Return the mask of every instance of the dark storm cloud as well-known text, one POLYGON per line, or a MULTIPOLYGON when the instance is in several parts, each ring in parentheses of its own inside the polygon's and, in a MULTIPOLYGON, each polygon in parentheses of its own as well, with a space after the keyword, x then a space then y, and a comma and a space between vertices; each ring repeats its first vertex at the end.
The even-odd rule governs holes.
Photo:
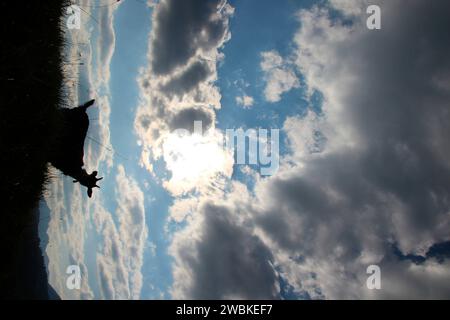
MULTIPOLYGON (((450 54, 449 20, 450 5, 449 1, 436 1, 432 4, 420 0, 414 1, 382 1, 382 29, 374 32, 367 31, 358 36, 349 34, 348 39, 343 41, 330 40, 330 57, 325 61, 323 76, 314 79, 318 89, 338 94, 328 96, 329 110, 325 109, 326 119, 338 119, 343 122, 331 123, 338 128, 352 128, 351 137, 359 144, 350 148, 344 147, 306 161, 303 169, 287 178, 275 177, 266 186, 271 205, 254 220, 279 246, 290 252, 308 256, 318 262, 323 259, 323 263, 330 259, 350 272, 356 259, 366 253, 389 254, 392 242, 398 242, 403 253, 422 252, 434 243, 449 240, 450 206, 450 54), (337 111, 332 109, 338 97, 343 108, 337 111), (338 248, 340 255, 332 255, 338 248)), ((432 286, 440 281, 423 281, 410 272, 396 280, 396 276, 408 269, 410 264, 402 262, 397 265, 392 260, 380 262, 391 275, 386 275, 394 285, 378 294, 387 297, 440 297, 449 291, 447 285, 433 293, 432 286), (408 281, 407 292, 394 291, 395 282, 408 281)), ((318 34, 303 35, 297 38, 300 49, 313 43, 318 34)), ((349 297, 358 293, 341 290, 329 294, 335 297, 349 297)), ((299 61, 302 73, 311 67, 300 54, 299 61)), ((311 44, 311 55, 317 54, 322 44, 311 44)), ((419 275, 427 279, 435 279, 432 273, 419 275)), ((437 276, 442 281, 448 281, 448 274, 437 276)), ((333 28, 327 26, 325 32, 333 32, 333 28)), ((366 25, 355 25, 362 28, 366 25)))
POLYGON ((204 221, 201 238, 194 247, 186 248, 186 243, 178 248, 182 260, 192 271, 193 276, 192 284, 184 295, 192 299, 216 299, 235 298, 272 299, 277 298, 277 290, 276 283, 277 276, 272 265, 272 255, 265 245, 257 237, 250 234, 243 227, 236 224, 235 219, 230 213, 227 208, 210 204, 203 208, 204 221))
POLYGON ((176 95, 180 96, 184 94, 189 92, 197 87, 199 83, 205 81, 211 73, 211 71, 208 66, 206 62, 201 61, 197 61, 191 65, 183 72, 179 75, 173 78, 167 83, 161 87, 161 91, 170 96, 176 95))
POLYGON ((340 55, 335 58, 343 68, 337 72, 345 74, 344 67, 359 78, 352 88, 348 88, 343 99, 345 120, 356 132, 360 145, 355 151, 319 160, 311 166, 310 174, 320 179, 308 182, 303 177, 293 190, 299 190, 291 199, 303 207, 299 212, 308 211, 312 213, 329 212, 331 208, 325 208, 324 193, 314 189, 327 185, 335 188, 341 194, 348 197, 348 207, 342 207, 343 211, 357 211, 367 204, 380 208, 380 201, 377 197, 377 191, 393 196, 403 204, 411 232, 425 232, 440 222, 450 210, 450 172, 449 168, 450 106, 450 92, 442 90, 436 83, 437 78, 450 82, 450 38, 446 30, 450 29, 450 21, 447 15, 450 10, 450 4, 445 1, 436 1, 433 6, 421 1, 410 1, 405 9, 403 1, 394 1, 383 5, 383 30, 368 34, 360 41, 337 50, 340 55))
POLYGON ((153 19, 153 31, 151 51, 151 68, 156 75, 161 75, 170 73, 177 67, 185 65, 192 56, 199 50, 207 51, 218 46, 223 40, 227 32, 227 20, 217 18, 218 6, 222 0, 201 1, 195 0, 168 0, 160 2, 156 8, 153 19))
POLYGON ((194 130, 194 121, 201 121, 203 130, 207 130, 211 126, 214 119, 214 114, 210 111, 206 109, 197 108, 195 107, 183 109, 176 113, 172 116, 169 122, 169 126, 171 130, 181 129, 185 129, 192 133, 194 130))

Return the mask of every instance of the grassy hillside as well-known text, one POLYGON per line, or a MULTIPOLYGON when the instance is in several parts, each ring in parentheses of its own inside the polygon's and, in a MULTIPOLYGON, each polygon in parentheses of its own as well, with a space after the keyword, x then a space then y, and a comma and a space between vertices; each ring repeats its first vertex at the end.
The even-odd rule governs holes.
POLYGON ((61 87, 63 79, 61 50, 64 44, 62 35, 64 24, 61 18, 69 1, 1 1, 0 10, 3 17, 0 21, 1 28, 0 77, 1 92, 0 103, 0 145, 1 155, 0 192, 1 196, 0 223, 0 248, 3 256, 1 260, 0 279, 1 297, 6 298, 34 298, 33 293, 25 292, 22 284, 24 277, 18 270, 22 270, 27 250, 22 250, 30 240, 30 234, 35 232, 34 208, 39 200, 47 179, 47 156, 58 128, 57 109, 63 102, 61 87))

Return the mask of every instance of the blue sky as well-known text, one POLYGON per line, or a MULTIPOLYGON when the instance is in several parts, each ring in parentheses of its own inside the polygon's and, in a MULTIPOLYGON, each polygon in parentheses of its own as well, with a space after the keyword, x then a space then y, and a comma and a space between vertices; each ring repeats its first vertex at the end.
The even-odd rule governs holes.
MULTIPOLYGON (((378 36, 365 28, 365 2, 361 0, 350 6, 342 1, 188 1, 184 2, 123 0, 118 3, 98 7, 82 0, 82 29, 68 31, 66 35, 74 45, 66 49, 68 58, 83 60, 84 66, 73 66, 72 72, 80 77, 76 87, 68 85, 74 105, 96 97, 96 107, 88 111, 91 120, 85 147, 85 164, 88 171, 97 170, 104 179, 92 199, 88 199, 83 188, 57 172, 40 208, 47 220, 42 220, 40 233, 44 241, 50 283, 64 299, 271 298, 291 299, 314 298, 383 297, 365 289, 365 266, 373 262, 384 266, 393 278, 409 269, 403 281, 411 281, 409 292, 419 292, 422 284, 416 277, 417 272, 429 277, 445 265, 426 259, 419 266, 392 256, 392 243, 402 255, 426 255, 428 247, 449 240, 442 228, 448 222, 447 218, 430 218, 428 229, 423 229, 403 190, 383 185, 375 178, 384 175, 361 160, 375 155, 369 151, 379 141, 388 141, 378 132, 385 132, 405 146, 401 133, 366 116, 373 108, 360 113, 361 105, 369 107, 373 101, 382 106, 390 106, 391 101, 367 95, 367 102, 358 93, 373 87, 370 67, 393 59, 367 49, 375 40, 384 45, 378 36), (270 177, 260 176, 258 165, 236 165, 232 154, 221 148, 225 129, 280 129, 280 169, 270 177), (82 269, 82 288, 76 291, 65 288, 66 269, 72 263, 82 269), (193 120, 202 120, 208 130, 202 135, 176 136, 174 129, 190 129, 193 120), (416 230, 417 238, 409 237, 409 230, 416 230), (364 228, 367 224, 376 226, 369 231, 364 228), (398 211, 400 204, 407 210, 398 211)), ((395 287, 387 286, 387 296, 402 296, 395 287)), ((417 188, 437 190, 438 186, 431 183, 417 188)), ((380 71, 380 83, 387 83, 388 76, 380 71)), ((431 207, 431 217, 440 209, 431 207)), ((394 41, 389 46, 398 51, 394 41)), ((395 30, 393 19, 389 31, 395 30)))

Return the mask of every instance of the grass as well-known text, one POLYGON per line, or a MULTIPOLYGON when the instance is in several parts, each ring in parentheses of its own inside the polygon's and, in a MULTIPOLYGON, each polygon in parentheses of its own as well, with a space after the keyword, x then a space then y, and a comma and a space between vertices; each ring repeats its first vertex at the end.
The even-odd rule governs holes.
POLYGON ((62 92, 63 74, 62 67, 63 61, 62 50, 64 43, 62 30, 65 22, 61 18, 69 1, 1 1, 0 7, 3 17, 0 22, 2 31, 0 57, 0 148, 1 152, 0 193, 1 197, 0 222, 0 247, 2 255, 0 271, 1 298, 16 298, 29 297, 18 284, 22 275, 17 273, 23 260, 21 248, 33 225, 33 209, 37 204, 49 179, 47 168, 47 158, 58 131, 58 107, 64 104, 64 96, 62 92))

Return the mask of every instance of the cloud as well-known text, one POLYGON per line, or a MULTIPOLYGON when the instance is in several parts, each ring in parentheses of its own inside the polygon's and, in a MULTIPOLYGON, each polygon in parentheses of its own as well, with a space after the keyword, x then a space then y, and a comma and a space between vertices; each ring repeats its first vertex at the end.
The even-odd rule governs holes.
POLYGON ((49 283, 56 289, 61 298, 66 299, 92 299, 94 296, 89 284, 89 280, 90 276, 85 262, 84 247, 87 235, 86 230, 89 223, 89 217, 82 213, 87 212, 87 205, 83 203, 81 190, 77 188, 72 188, 72 179, 64 178, 60 175, 55 177, 52 183, 48 185, 45 195, 45 200, 51 212, 51 218, 47 232, 49 238, 48 242, 49 244, 45 250, 49 258, 48 267, 49 283), (82 278, 80 290, 69 290, 66 286, 67 275, 66 270, 69 265, 75 265, 79 266, 82 278), (61 252, 68 253, 63 256, 61 252))
POLYGON ((130 281, 127 268, 124 261, 129 253, 124 250, 122 242, 121 236, 110 212, 98 205, 95 209, 96 213, 94 219, 97 233, 101 235, 103 240, 96 255, 96 264, 98 276, 97 278, 100 288, 101 299, 128 299, 132 298, 131 294, 130 281))
POLYGON ((96 48, 97 55, 97 59, 96 64, 98 67, 96 70, 99 76, 97 80, 107 84, 110 79, 110 67, 111 61, 115 48, 114 14, 116 10, 120 7, 121 3, 120 2, 112 6, 108 6, 104 7, 100 10, 97 10, 98 15, 99 29, 99 35, 97 39, 97 50, 96 48))
POLYGON ((97 255, 97 263, 100 282, 104 299, 139 299, 142 286, 142 272, 144 249, 148 233, 145 218, 144 195, 134 179, 127 175, 123 166, 119 164, 116 179, 115 193, 117 201, 117 208, 115 212, 118 220, 117 226, 113 219, 111 214, 100 206, 97 206, 96 211, 95 223, 98 233, 102 234, 103 238, 103 246, 101 250, 97 255))
POLYGON ((118 206, 116 212, 119 222, 119 231, 123 247, 126 253, 126 257, 124 263, 127 267, 131 286, 131 297, 135 299, 139 298, 140 292, 142 285, 142 277, 141 270, 143 263, 143 253, 148 233, 145 218, 144 195, 134 179, 126 175, 125 170, 123 166, 119 166, 116 181, 116 188, 115 190, 118 202, 118 206))
POLYGON ((191 91, 196 88, 199 83, 205 81, 212 74, 207 63, 203 61, 196 61, 188 66, 184 71, 176 75, 166 83, 161 86, 161 91, 170 96, 176 95, 181 96, 191 91))
POLYGON ((435 259, 431 259, 421 264, 416 264, 409 261, 399 261, 395 259, 390 260, 386 259, 381 263, 382 273, 382 286, 381 291, 376 290, 367 292, 367 297, 374 299, 397 299, 401 297, 405 299, 421 299, 442 298, 444 299, 450 295, 450 287, 447 280, 450 279, 450 261, 439 262, 435 259))
POLYGON ((261 68, 265 75, 266 86, 264 90, 264 94, 267 101, 272 102, 278 102, 281 98, 282 94, 291 90, 291 89, 299 87, 300 83, 295 73, 286 61, 284 61, 277 51, 271 50, 273 51, 262 52, 261 55, 262 60, 260 64, 261 68))
POLYGON ((194 108, 186 108, 181 110, 177 113, 173 115, 169 121, 169 127, 171 131, 179 129, 184 129, 190 132, 194 132, 194 125, 196 121, 201 121, 203 130, 207 130, 212 126, 215 115, 211 110, 198 108, 192 107, 194 108))
MULTIPOLYGON (((365 16, 354 16, 350 25, 332 17, 327 9, 317 7, 300 12, 299 16, 302 26, 295 36, 297 66, 304 76, 310 92, 318 89, 324 96, 323 117, 319 122, 314 115, 301 120, 289 119, 284 126, 292 144, 298 148, 292 151, 296 165, 286 168, 284 173, 258 186, 258 196, 264 204, 255 221, 262 237, 272 244, 280 259, 292 270, 288 277, 300 288, 310 272, 315 272, 314 288, 320 287, 323 295, 329 298, 353 298, 370 297, 372 293, 364 288, 364 266, 372 263, 379 264, 390 283, 408 288, 408 291, 382 290, 377 297, 432 296, 438 297, 446 290, 433 292, 422 290, 425 283, 414 277, 421 275, 429 278, 448 279, 431 260, 426 267, 417 267, 411 262, 386 261, 393 243, 397 244, 403 253, 424 254, 432 244, 448 240, 447 229, 450 223, 449 185, 450 181, 448 159, 444 155, 448 150, 448 127, 443 119, 448 119, 448 94, 433 83, 437 75, 449 79, 448 62, 444 57, 449 53, 450 47, 444 39, 443 23, 448 20, 440 13, 447 10, 448 4, 442 1, 432 8, 414 0, 406 10, 399 1, 380 2, 383 12, 383 29, 375 33, 365 28, 365 16), (311 131, 320 131, 326 139, 321 152, 310 152, 320 145, 311 131), (311 130, 303 144, 306 148, 299 147, 299 133, 305 134, 305 128, 311 130), (287 256, 302 257, 303 263, 294 266, 287 256), (395 269, 397 274, 404 272, 408 277, 397 277, 389 273, 395 269), (434 16, 433 21, 427 20, 426 16, 434 16)), ((363 7, 365 2, 355 2, 354 7, 363 7)))
POLYGON ((246 95, 242 95, 244 96, 237 96, 236 98, 236 102, 237 104, 242 106, 245 108, 249 108, 254 105, 254 101, 253 97, 246 95))
MULTIPOLYGON (((163 159, 173 179, 162 177, 163 185, 170 191, 178 194, 200 188, 217 175, 228 174, 230 164, 223 162, 223 167, 212 170, 199 170, 203 172, 201 179, 185 179, 185 173, 190 170, 181 163, 174 163, 174 150, 170 149, 177 137, 173 137, 176 129, 186 129, 192 134, 195 121, 201 121, 203 131, 209 130, 209 135, 198 144, 190 146, 197 151, 200 144, 202 150, 213 149, 221 153, 220 159, 227 159, 227 154, 216 147, 223 142, 223 137, 215 128, 215 110, 220 109, 221 96, 215 84, 217 77, 216 61, 223 59, 223 55, 218 51, 231 36, 228 29, 229 21, 234 9, 228 4, 220 0, 212 1, 184 1, 164 0, 154 5, 152 20, 152 31, 149 37, 148 67, 142 70, 138 80, 140 87, 140 100, 135 119, 135 130, 139 138, 139 144, 142 148, 141 157, 141 165, 149 170, 154 177, 160 174, 153 171, 153 162, 163 159), (174 188, 178 176, 184 183, 182 188, 174 188)), ((186 141, 181 144, 198 142, 196 138, 186 137, 186 141)), ((195 163, 207 165, 206 161, 198 161, 195 163)))
MULTIPOLYGON (((213 298, 236 297, 255 298, 264 296, 276 297, 275 273, 265 266, 268 260, 286 282, 293 286, 294 293, 313 298, 447 298, 449 293, 448 261, 429 257, 421 264, 403 258, 392 249, 395 245, 402 255, 412 254, 425 256, 431 245, 449 240, 450 215, 449 114, 450 90, 444 85, 450 80, 450 44, 445 37, 450 23, 445 14, 450 8, 447 1, 436 1, 432 7, 422 1, 412 0, 405 6, 403 0, 377 1, 382 9, 382 30, 370 31, 365 26, 365 1, 344 2, 338 0, 298 12, 300 27, 293 40, 295 50, 289 58, 305 79, 305 93, 314 105, 312 95, 317 91, 324 97, 319 113, 309 109, 305 116, 289 117, 282 128, 287 135, 290 152, 282 158, 277 175, 263 179, 255 175, 254 191, 233 182, 231 188, 224 187, 222 197, 202 197, 202 206, 188 209, 194 213, 186 216, 187 228, 174 235, 171 253, 175 258, 173 296, 178 297, 202 297, 213 298), (382 275, 382 290, 366 289, 366 267, 371 264, 380 265, 382 275), (238 252, 236 239, 248 246, 250 252, 238 252), (245 279, 240 279, 238 270, 248 270, 245 279), (249 282, 258 287, 257 292, 248 289, 249 282), (250 271, 247 263, 258 267, 250 271), (261 254, 251 254, 253 248, 261 254)), ((272 51, 263 58, 262 67, 268 71, 283 67, 283 58, 272 51)))
POLYGON ((184 230, 190 234, 195 234, 199 237, 188 240, 181 233, 176 237, 171 247, 175 260, 174 285, 172 294, 173 298, 207 299, 267 299, 276 298, 279 290, 277 286, 276 273, 273 268, 271 254, 258 237, 252 235, 246 230, 235 222, 235 218, 226 207, 208 204, 202 208, 201 234, 196 234, 195 230, 184 230))
POLYGON ((218 12, 220 1, 198 1, 192 0, 180 2, 173 0, 160 1, 155 8, 152 21, 153 27, 151 38, 152 44, 150 53, 151 61, 151 69, 158 75, 163 75, 171 73, 176 68, 187 64, 189 60, 199 52, 207 53, 209 51, 221 46, 227 34, 228 26, 227 19, 222 19, 221 13, 218 12))

